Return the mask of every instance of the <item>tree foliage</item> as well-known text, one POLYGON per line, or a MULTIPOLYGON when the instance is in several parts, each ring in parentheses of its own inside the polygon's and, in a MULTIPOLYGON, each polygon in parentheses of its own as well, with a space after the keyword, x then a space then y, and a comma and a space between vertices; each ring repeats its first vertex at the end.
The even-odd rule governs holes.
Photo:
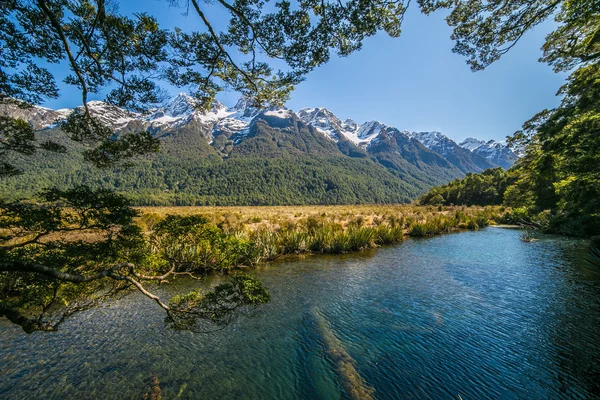
POLYGON ((511 140, 513 145, 525 148, 525 155, 513 168, 518 179, 513 187, 507 188, 506 201, 513 205, 527 207, 535 211, 552 210, 556 216, 557 224, 563 226, 566 232, 577 230, 589 235, 600 233, 600 63, 594 63, 580 68, 569 77, 567 84, 562 87, 560 93, 564 95, 561 105, 555 109, 542 111, 524 125, 523 130, 516 133, 511 140))
POLYGON ((294 3, 283 1, 266 6, 265 2, 255 0, 215 1, 230 16, 226 26, 216 26, 210 20, 206 2, 195 0, 167 0, 176 12, 199 21, 200 31, 185 32, 178 28, 167 30, 160 28, 156 18, 143 12, 128 17, 119 12, 118 2, 101 0, 39 0, 35 1, 11 0, 1 3, 0 35, 4 56, 0 63, 0 92, 3 97, 17 98, 29 103, 38 103, 45 98, 57 97, 59 89, 51 72, 40 61, 51 64, 66 62, 72 72, 64 82, 81 90, 84 107, 88 94, 97 93, 109 85, 114 85, 108 96, 108 102, 130 109, 146 108, 160 101, 161 94, 157 79, 166 80, 177 86, 191 86, 195 95, 209 105, 215 94, 224 89, 235 89, 260 104, 281 104, 295 85, 310 71, 330 60, 332 50, 343 57, 361 48, 364 38, 383 30, 393 37, 400 35, 400 27, 407 5, 400 1, 362 1, 354 0, 343 2, 304 0, 294 3), (277 71, 265 61, 270 58, 282 61, 286 68, 277 71))
POLYGON ((559 27, 547 37, 543 49, 543 55, 540 60, 553 65, 557 71, 566 71, 583 63, 597 62, 600 55, 600 41, 599 20, 600 4, 594 0, 478 0, 457 1, 437 0, 418 0, 425 13, 431 13, 437 10, 448 9, 447 23, 454 29, 451 38, 456 41, 453 51, 467 57, 467 62, 473 70, 481 70, 498 60, 515 46, 518 42, 529 30, 553 17, 559 27))
POLYGON ((468 57, 468 61, 474 69, 481 69, 498 59, 516 43, 528 29, 553 16, 558 25, 557 29, 546 37, 541 60, 553 66, 556 71, 573 71, 558 93, 563 99, 557 108, 540 112, 524 124, 522 129, 509 138, 509 144, 524 154, 504 177, 487 171, 433 190, 422 198, 424 202, 439 201, 438 193, 445 201, 451 201, 457 204, 489 204, 491 192, 493 204, 504 204, 524 210, 531 215, 551 215, 546 227, 559 232, 589 235, 600 233, 600 86, 600 2, 587 0, 563 1, 550 0, 532 1, 479 1, 429 2, 430 10, 447 7, 452 9, 447 21, 454 27, 453 38, 457 40, 455 51, 468 57))
MULTIPOLYGON (((255 0, 215 1, 230 17, 226 27, 213 26, 206 11, 207 3, 196 0, 168 1, 200 21, 200 32, 162 29, 154 17, 141 12, 130 17, 119 12, 118 2, 107 0, 9 0, 0 2, 0 102, 15 102, 24 107, 59 95, 59 85, 47 66, 58 63, 70 72, 61 85, 69 85, 81 93, 82 106, 61 128, 90 164, 107 168, 137 155, 158 151, 158 140, 146 132, 132 132, 116 135, 88 113, 87 96, 108 91, 107 102, 131 110, 142 110, 162 102, 163 94, 158 81, 189 89, 207 107, 219 91, 233 88, 261 106, 281 105, 306 74, 329 60, 333 52, 345 57, 360 48, 364 39, 381 31, 397 37, 409 2, 380 0, 269 2, 255 0), (267 62, 271 58, 284 67, 279 71, 267 62)), ((165 309, 168 321, 179 327, 193 327, 199 319, 226 321, 238 307, 258 304, 268 300, 268 293, 252 276, 238 275, 208 293, 193 292, 166 302, 145 288, 145 282, 159 282, 179 274, 192 274, 215 264, 219 269, 251 260, 252 247, 198 221, 188 227, 186 221, 162 225, 151 244, 133 223, 135 213, 124 198, 104 190, 77 187, 49 190, 26 201, 0 201, 0 315, 23 327, 26 332, 55 329, 68 316, 133 287, 165 309), (171 246, 168 251, 155 246, 159 241, 171 246), (240 258, 229 258, 229 252, 239 252, 240 258), (181 232, 178 223, 190 230, 181 232)), ((503 201, 535 210, 551 209, 558 220, 587 220, 587 232, 598 231, 599 208, 598 61, 600 54, 599 2, 592 0, 502 0, 418 0, 423 13, 449 9, 448 24, 453 27, 454 51, 463 55, 474 70, 485 68, 512 48, 528 30, 553 16, 559 27, 547 37, 541 59, 561 71, 578 68, 560 92, 565 97, 558 108, 541 112, 510 140, 513 146, 524 148, 525 155, 506 177, 499 170, 466 177, 481 193, 465 193, 466 184, 457 181, 432 195, 427 202, 496 202, 506 184, 503 201)), ((38 141, 32 126, 19 120, 3 117, 0 121, 0 178, 21 173, 10 157, 33 157, 38 151, 65 152, 67 145, 51 141, 38 141)))
POLYGON ((499 168, 489 169, 479 174, 468 173, 465 178, 455 180, 445 185, 434 188, 420 198, 419 203, 426 205, 479 205, 483 206, 492 205, 499 205, 503 203, 504 194, 507 188, 514 180, 509 173, 498 167, 499 168))
POLYGON ((127 198, 107 190, 91 190, 84 186, 66 190, 51 189, 43 193, 39 204, 20 202, 0 203, 0 314, 22 327, 26 332, 55 330, 68 316, 96 305, 100 302, 133 288, 153 300, 167 312, 167 322, 179 327, 181 318, 185 315, 185 327, 189 328, 201 318, 220 321, 231 316, 231 312, 241 306, 255 305, 268 300, 268 293, 251 275, 237 274, 234 283, 225 283, 210 291, 203 291, 201 295, 207 299, 193 308, 172 307, 148 290, 144 282, 162 282, 180 275, 191 277, 214 270, 232 269, 244 263, 252 263, 249 243, 241 241, 202 221, 179 219, 172 217, 159 224, 151 241, 144 236, 134 221, 137 212, 130 207, 127 198), (233 292, 224 296, 224 288, 233 292), (217 298, 218 304, 208 301, 217 298))

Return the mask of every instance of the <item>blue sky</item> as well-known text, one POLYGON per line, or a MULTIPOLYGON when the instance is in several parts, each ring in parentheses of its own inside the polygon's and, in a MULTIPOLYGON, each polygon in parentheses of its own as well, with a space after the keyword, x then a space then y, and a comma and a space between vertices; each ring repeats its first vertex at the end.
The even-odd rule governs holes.
MULTIPOLYGON (((327 107, 342 119, 351 118, 360 123, 370 120, 377 120, 400 129, 420 131, 438 130, 457 141, 472 136, 483 139, 501 140, 520 128, 522 123, 544 108, 555 107, 559 101, 555 94, 564 81, 566 75, 554 73, 549 66, 538 62, 545 35, 553 29, 553 23, 548 22, 527 33, 518 45, 500 60, 482 72, 471 72, 463 57, 452 53, 453 42, 449 39, 451 31, 440 14, 424 17, 413 3, 406 16, 401 37, 393 39, 382 33, 365 40, 362 50, 345 58, 333 57, 329 63, 311 72, 292 94, 287 106, 294 110, 306 107, 327 107)), ((169 28, 179 26, 186 30, 194 28, 200 29, 200 22, 191 12, 189 17, 181 17, 181 10, 169 8, 164 0, 120 2, 122 12, 138 12, 143 9, 157 17, 162 25, 169 28)), ((49 101, 45 105, 53 108, 78 106, 80 99, 79 94, 72 90, 62 90, 60 99, 49 101)), ((209 15, 215 25, 225 22, 226 15, 218 6, 210 6, 209 15)), ((234 105, 239 95, 225 92, 217 98, 227 105, 234 105)), ((170 87, 173 94, 183 90, 170 87)))

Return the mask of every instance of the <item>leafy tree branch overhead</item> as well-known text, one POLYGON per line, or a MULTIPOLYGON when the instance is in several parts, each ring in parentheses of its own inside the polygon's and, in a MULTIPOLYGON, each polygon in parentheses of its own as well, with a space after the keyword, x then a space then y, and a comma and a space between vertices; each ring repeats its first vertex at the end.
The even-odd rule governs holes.
POLYGON ((566 71, 582 63, 596 62, 600 56, 600 42, 599 21, 600 5, 595 0, 577 0, 573 1, 555 0, 527 0, 505 1, 485 0, 463 1, 429 0, 418 0, 424 13, 429 14, 438 10, 450 10, 446 20, 453 31, 451 38, 455 41, 454 52, 467 57, 467 62, 473 70, 481 70, 498 60, 515 46, 528 31, 547 20, 553 19, 557 25, 557 29, 548 35, 542 49, 543 55, 540 60, 554 66, 556 71, 566 71))
POLYGON ((137 213, 123 196, 104 190, 92 191, 84 186, 65 191, 54 189, 44 192, 39 202, 0 203, 0 314, 30 333, 36 331, 53 331, 72 314, 88 309, 109 298, 135 289, 158 304, 167 314, 166 321, 178 329, 194 329, 203 319, 222 324, 231 319, 233 310, 245 306, 254 306, 268 301, 269 294, 256 279, 248 275, 232 271, 241 264, 252 265, 256 260, 250 244, 224 234, 215 227, 206 225, 206 221, 196 219, 192 225, 186 219, 170 218, 156 226, 156 237, 149 240, 133 221, 137 213), (146 283, 163 282, 182 275, 198 279, 203 274, 212 270, 232 273, 232 278, 208 291, 194 290, 194 303, 174 302, 170 304, 146 288, 146 283))
POLYGON ((393 36, 398 36, 406 5, 397 1, 351 1, 347 2, 303 1, 293 4, 287 1, 270 4, 260 1, 217 1, 230 15, 229 24, 222 30, 211 23, 206 12, 207 2, 169 0, 173 13, 184 13, 185 17, 198 19, 200 31, 185 32, 177 28, 171 31, 160 28, 156 18, 141 12, 132 17, 120 14, 117 1, 20 1, 2 2, 2 40, 5 56, 1 62, 3 73, 0 79, 2 96, 20 99, 29 103, 39 103, 45 98, 59 96, 59 88, 53 76, 40 62, 68 64, 71 73, 64 83, 77 87, 81 91, 84 108, 89 94, 100 92, 108 86, 114 87, 106 97, 110 103, 133 110, 143 110, 162 101, 159 81, 166 81, 177 86, 191 87, 194 94, 208 105, 219 91, 226 89, 237 90, 262 105, 283 104, 295 84, 301 81, 308 72, 329 60, 331 51, 344 56, 360 48, 364 38, 382 30, 393 36), (265 57, 284 61, 288 68, 284 71, 276 71, 265 62, 265 57))
MULTIPOLYGON (((154 16, 142 12, 124 16, 115 0, 9 0, 0 2, 0 102, 15 102, 24 107, 60 96, 61 88, 69 85, 81 94, 81 107, 60 126, 70 141, 77 143, 87 161, 98 167, 108 167, 159 149, 159 141, 148 132, 115 133, 90 114, 87 104, 88 96, 106 93, 107 102, 135 112, 160 104, 165 98, 161 83, 187 88, 207 108, 219 91, 236 90, 259 106, 281 105, 311 70, 329 61, 332 55, 346 56, 361 48, 364 39, 381 31, 397 38, 410 1, 376 0, 269 2, 258 0, 216 0, 215 4, 230 16, 225 27, 212 23, 204 0, 169 1, 173 12, 198 21, 198 31, 164 30, 154 16), (62 64, 70 73, 59 83, 47 65, 62 64)), ((48 190, 33 199, 0 203, 0 314, 29 332, 53 330, 74 313, 134 289, 156 302, 166 313, 168 322, 181 329, 195 329, 199 320, 226 323, 236 309, 268 302, 269 294, 252 276, 232 272, 238 267, 258 262, 252 243, 230 236, 203 221, 167 220, 148 238, 134 223, 135 214, 126 199, 108 191, 77 187, 48 190), (166 301, 148 289, 149 284, 184 275, 195 278, 210 270, 232 273, 232 277, 209 292, 194 291, 166 301)), ((526 155, 514 170, 526 172, 502 181, 496 193, 489 192, 485 198, 493 202, 513 182, 529 189, 512 196, 535 210, 549 206, 566 215, 581 213, 597 216, 600 194, 598 172, 589 165, 597 165, 598 145, 597 65, 600 54, 599 2, 588 0, 485 1, 481 0, 457 1, 418 0, 418 5, 425 14, 447 9, 447 22, 453 29, 454 51, 465 56, 473 70, 484 69, 514 47, 526 32, 551 17, 559 24, 544 44, 542 59, 558 70, 578 68, 564 88, 565 99, 559 109, 543 111, 514 136, 513 144, 526 147, 526 155)), ((39 151, 66 152, 66 146, 52 141, 40 142, 33 127, 20 119, 0 117, 0 177, 18 175, 20 171, 8 160, 9 153, 32 157, 39 151)), ((447 199, 437 192, 436 203, 447 199)))

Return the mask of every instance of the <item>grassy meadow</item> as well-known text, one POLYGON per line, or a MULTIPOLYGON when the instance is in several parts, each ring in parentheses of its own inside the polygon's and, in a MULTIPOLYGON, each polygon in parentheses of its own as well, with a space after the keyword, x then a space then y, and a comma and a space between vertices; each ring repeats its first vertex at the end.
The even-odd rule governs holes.
POLYGON ((173 216, 183 221, 187 218, 204 217, 206 223, 216 227, 225 235, 231 236, 251 245, 255 251, 250 264, 292 254, 346 253, 401 242, 406 236, 423 237, 465 230, 474 230, 493 224, 504 222, 508 211, 502 207, 459 207, 400 205, 347 205, 343 206, 258 206, 236 207, 140 207, 137 222, 145 233, 151 235, 155 226, 169 216, 173 216))
POLYGON ((193 206, 141 207, 135 207, 141 213, 138 221, 143 228, 151 230, 153 223, 162 220, 168 215, 184 216, 201 215, 207 218, 213 224, 234 229, 243 228, 252 231, 265 227, 277 229, 283 226, 305 222, 310 219, 317 219, 323 222, 336 223, 346 228, 353 223, 369 227, 377 226, 383 223, 397 223, 404 220, 407 229, 415 223, 425 223, 435 218, 455 216, 468 220, 480 216, 486 216, 492 223, 500 221, 507 211, 505 207, 490 206, 486 207, 444 206, 418 206, 405 204, 387 205, 316 205, 282 206, 193 206))

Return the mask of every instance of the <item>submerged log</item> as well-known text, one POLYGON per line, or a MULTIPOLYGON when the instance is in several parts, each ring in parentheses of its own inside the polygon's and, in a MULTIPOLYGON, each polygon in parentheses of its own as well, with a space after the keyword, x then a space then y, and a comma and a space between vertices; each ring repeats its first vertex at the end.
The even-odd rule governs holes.
POLYGON ((323 316, 317 308, 312 308, 311 313, 315 319, 317 330, 328 353, 335 365, 338 377, 343 388, 351 399, 360 400, 373 400, 375 390, 367 384, 356 368, 356 362, 349 354, 341 341, 336 335, 328 321, 323 316))

